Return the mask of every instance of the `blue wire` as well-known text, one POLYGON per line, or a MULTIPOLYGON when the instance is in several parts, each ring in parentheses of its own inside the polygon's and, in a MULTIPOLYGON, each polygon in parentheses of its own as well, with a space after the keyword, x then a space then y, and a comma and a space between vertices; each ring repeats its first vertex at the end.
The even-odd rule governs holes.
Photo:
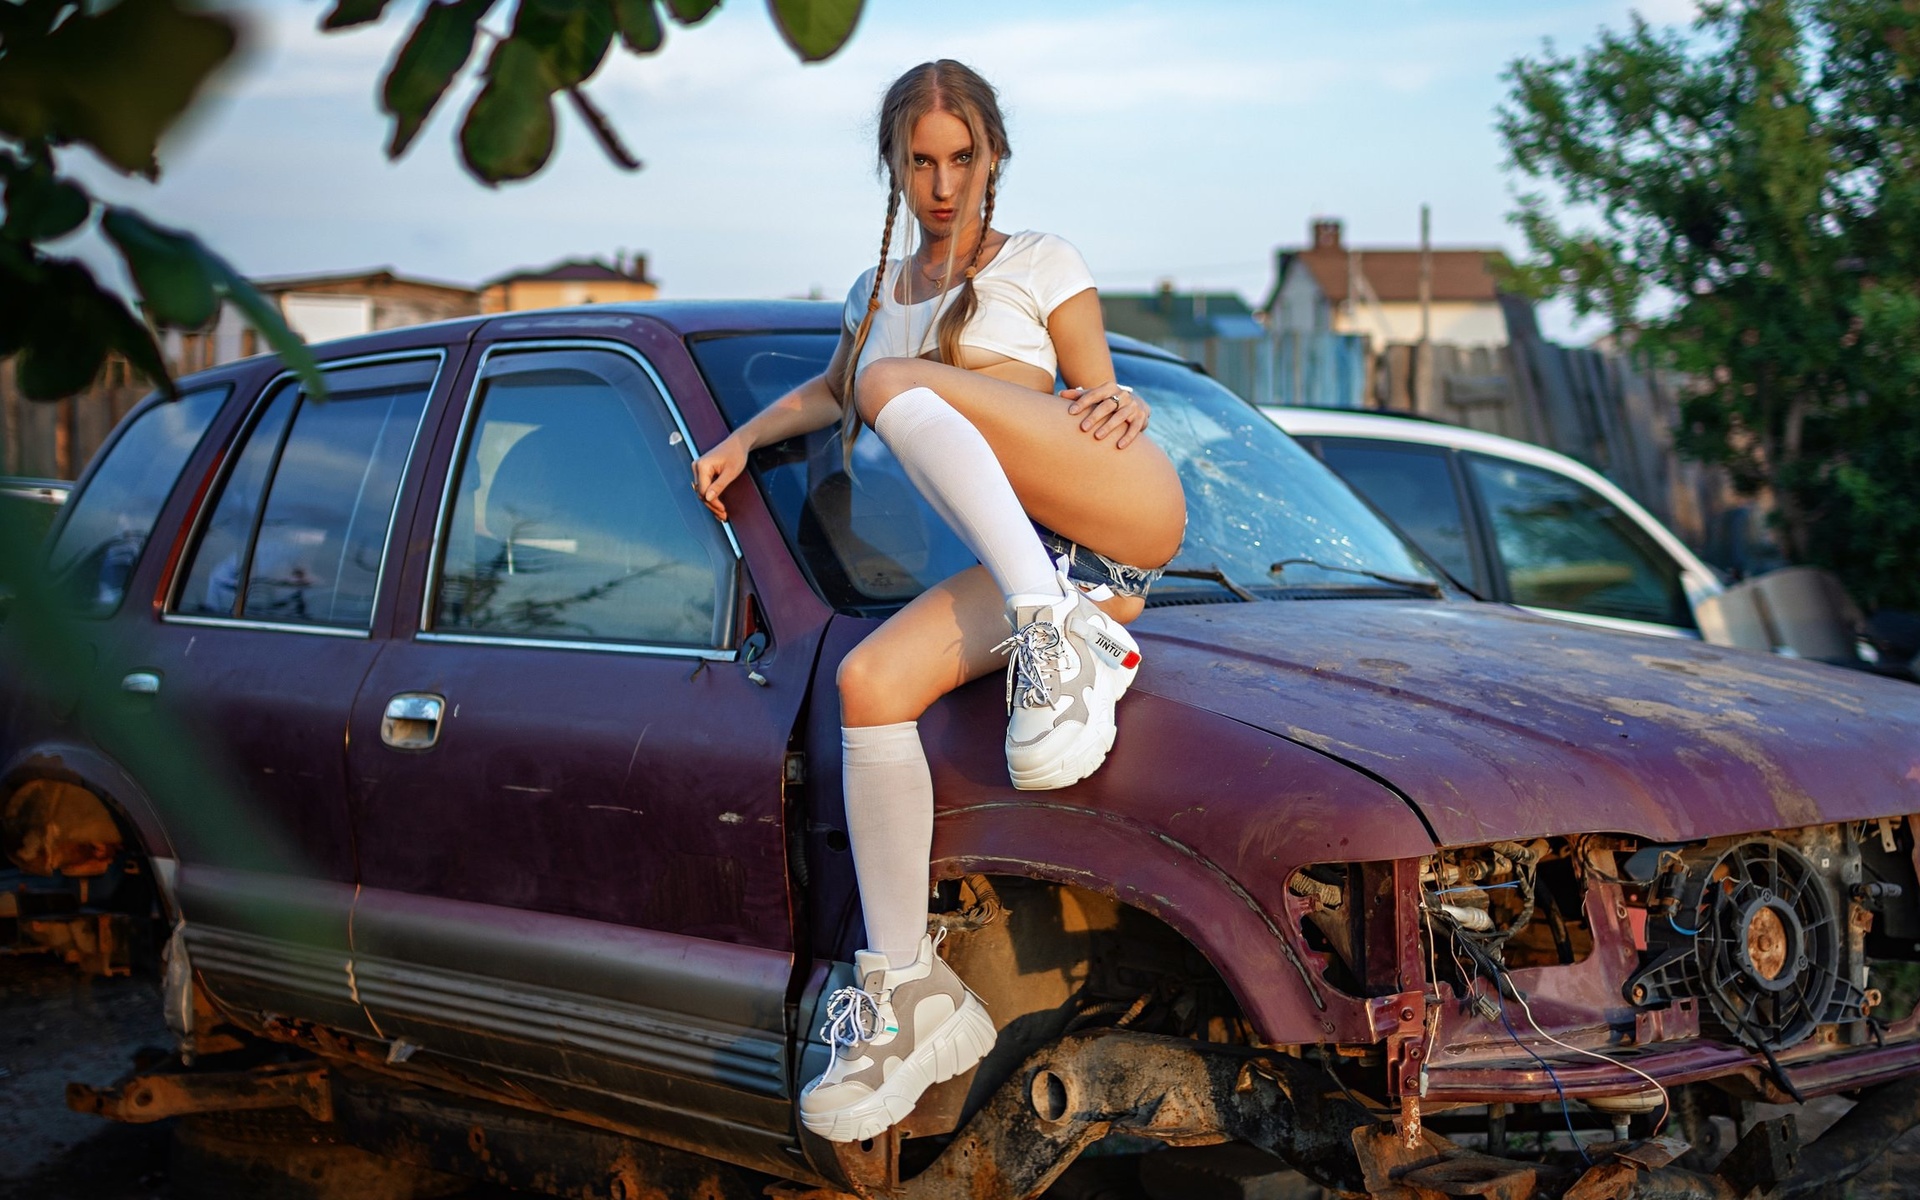
POLYGON ((1671 928, 1684 936, 1697 936, 1702 931, 1697 929, 1690 930, 1682 926, 1669 914, 1666 918, 1671 928))
POLYGON ((1593 1161, 1579 1140, 1571 1120, 1567 1099, 1556 1073, 1548 1062, 1524 1043, 1506 1015, 1503 998, 1496 979, 1494 997, 1501 1021, 1514 1042, 1546 1071, 1558 1094, 1562 1108, 1563 1118, 1574 1146, 1587 1166, 1591 1166, 1593 1161))

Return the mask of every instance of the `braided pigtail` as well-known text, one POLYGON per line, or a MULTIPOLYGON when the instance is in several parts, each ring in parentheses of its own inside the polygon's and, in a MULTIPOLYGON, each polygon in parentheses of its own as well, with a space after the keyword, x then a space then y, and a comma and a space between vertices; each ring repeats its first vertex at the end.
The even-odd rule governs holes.
POLYGON ((881 304, 881 290, 884 285, 892 235, 895 225, 901 193, 897 180, 891 180, 887 211, 877 266, 865 313, 854 335, 852 346, 840 380, 842 461, 850 467, 852 450, 861 425, 855 402, 855 386, 860 356, 870 334, 873 320, 881 304))
MULTIPOLYGON (((942 315, 938 326, 937 343, 940 360, 947 364, 958 365, 961 335, 977 309, 975 278, 993 219, 997 189, 997 162, 989 162, 979 235, 964 271, 960 289, 953 302, 942 315)), ((976 146, 984 142, 982 135, 976 131, 976 146)))

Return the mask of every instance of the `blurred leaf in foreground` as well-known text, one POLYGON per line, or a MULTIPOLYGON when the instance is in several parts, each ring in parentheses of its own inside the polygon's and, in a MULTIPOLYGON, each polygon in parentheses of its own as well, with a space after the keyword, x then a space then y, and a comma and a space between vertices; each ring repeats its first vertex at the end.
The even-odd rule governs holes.
MULTIPOLYGON (((502 34, 481 23, 497 0, 434 0, 421 11, 389 66, 382 88, 382 107, 394 121, 386 152, 393 159, 404 154, 460 74, 469 67, 481 37, 494 41, 482 71, 483 83, 461 122, 458 140, 463 164, 480 182, 490 185, 534 176, 550 160, 555 142, 554 96, 564 92, 607 156, 621 169, 636 170, 641 165, 582 87, 598 72, 615 41, 629 53, 649 56, 664 47, 667 23, 696 26, 719 8, 719 0, 516 0, 509 31, 502 34)), ((862 0, 769 0, 769 13, 782 38, 804 62, 830 58, 850 39, 862 10, 862 0)), ((375 19, 384 8, 383 0, 339 0, 321 23, 324 30, 357 27, 375 19)))

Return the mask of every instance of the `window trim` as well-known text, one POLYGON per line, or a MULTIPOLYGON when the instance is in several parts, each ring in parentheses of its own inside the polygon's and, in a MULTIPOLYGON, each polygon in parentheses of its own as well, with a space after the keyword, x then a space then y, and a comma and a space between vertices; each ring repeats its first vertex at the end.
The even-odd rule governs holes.
MULTIPOLYGON (((637 349, 617 340, 597 338, 546 338, 495 342, 485 347, 477 360, 463 405, 461 421, 444 476, 440 500, 431 529, 431 542, 418 625, 412 637, 419 642, 643 654, 730 663, 739 660, 739 648, 671 646, 633 642, 568 639, 543 639, 479 633, 442 633, 431 624, 441 582, 442 548, 451 518, 454 484, 465 459, 479 408, 479 394, 494 354, 547 350, 603 350, 618 353, 634 362, 654 385, 687 453, 689 469, 698 456, 694 441, 672 392, 647 357, 637 349)), ((745 556, 729 521, 719 523, 734 557, 736 594, 745 556)))
MULTIPOLYGON (((291 368, 272 376, 261 388, 224 453, 215 482, 207 490, 190 525, 186 553, 181 554, 167 588, 160 619, 163 623, 225 628, 243 628, 334 637, 370 638, 387 576, 400 505, 431 409, 449 358, 447 347, 432 347, 331 360, 320 364, 322 373, 367 365, 433 359, 436 366, 400 472, 373 587, 373 602, 365 627, 297 624, 249 619, 238 615, 217 617, 176 612, 177 604, 206 525, 219 501, 248 439, 283 384, 298 377, 291 368)), ((245 563, 250 564, 258 531, 285 446, 299 413, 290 413, 262 488, 260 511, 255 513, 245 552, 245 563)), ((244 607, 245 577, 237 606, 244 607)))

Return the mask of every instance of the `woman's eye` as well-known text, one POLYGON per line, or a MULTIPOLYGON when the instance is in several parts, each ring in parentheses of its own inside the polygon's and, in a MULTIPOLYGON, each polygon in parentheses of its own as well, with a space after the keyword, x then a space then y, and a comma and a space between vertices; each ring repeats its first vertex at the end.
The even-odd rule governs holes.
POLYGON ((956 157, 956 162, 962 165, 970 164, 972 157, 971 152, 964 152, 956 157))

